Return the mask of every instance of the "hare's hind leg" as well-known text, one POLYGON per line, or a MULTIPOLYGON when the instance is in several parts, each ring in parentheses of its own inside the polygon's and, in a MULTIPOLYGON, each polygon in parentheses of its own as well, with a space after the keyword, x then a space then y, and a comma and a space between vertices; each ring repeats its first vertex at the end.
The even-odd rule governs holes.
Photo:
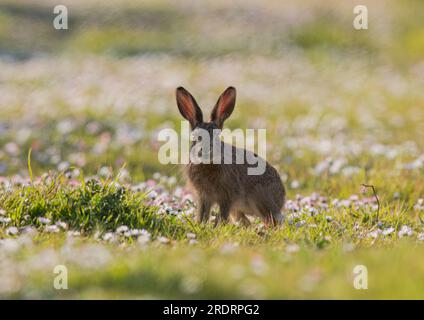
POLYGON ((239 223, 241 226, 245 226, 246 227, 250 225, 250 221, 242 211, 235 211, 233 215, 235 221, 239 223))
POLYGON ((284 216, 281 212, 281 210, 278 205, 275 205, 263 204, 260 210, 262 219, 265 225, 269 226, 274 227, 278 226, 282 224, 284 220, 284 216))
POLYGON ((283 208, 284 202, 284 194, 281 194, 281 196, 277 196, 267 188, 261 189, 256 189, 255 199, 255 203, 257 210, 258 214, 261 218, 265 225, 270 226, 277 226, 281 224, 284 220, 284 215, 280 212, 283 208))
POLYGON ((281 212, 277 211, 273 212, 269 212, 266 216, 265 214, 263 221, 264 220, 265 225, 275 227, 281 225, 284 221, 284 216, 281 212))

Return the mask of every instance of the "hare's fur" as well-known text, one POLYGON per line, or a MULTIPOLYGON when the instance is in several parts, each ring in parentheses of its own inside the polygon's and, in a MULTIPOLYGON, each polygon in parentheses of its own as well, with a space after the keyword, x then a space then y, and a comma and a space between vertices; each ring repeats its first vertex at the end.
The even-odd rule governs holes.
MULTIPOLYGON (((196 195, 198 202, 198 221, 203 222, 208 221, 211 208, 215 204, 219 205, 220 213, 219 221, 228 221, 230 216, 244 225, 249 223, 248 217, 259 217, 267 224, 275 225, 282 222, 284 217, 281 212, 285 199, 285 190, 278 173, 273 167, 266 162, 265 171, 262 175, 248 175, 249 165, 246 158, 249 151, 231 146, 233 162, 226 165, 223 160, 220 164, 189 163, 186 167, 186 173, 189 185, 196 195), (243 153, 245 161, 241 164, 236 164, 236 153, 243 153)), ((203 116, 194 98, 184 89, 180 87, 177 91, 177 102, 181 113, 190 122, 192 129, 199 127, 206 129, 210 132, 216 128, 221 129, 224 121, 231 113, 234 107, 235 99, 235 89, 230 87, 220 97, 212 113, 211 122, 207 123, 203 122, 203 116)), ((221 150, 223 150, 225 143, 221 141, 221 150)), ((266 161, 260 158, 260 161, 266 161)))

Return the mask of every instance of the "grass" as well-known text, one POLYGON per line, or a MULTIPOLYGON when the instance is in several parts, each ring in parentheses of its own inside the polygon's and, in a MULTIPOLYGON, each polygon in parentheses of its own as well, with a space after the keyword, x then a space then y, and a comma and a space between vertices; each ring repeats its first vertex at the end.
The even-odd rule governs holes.
MULTIPOLYGON (((84 241, 84 245, 64 245, 65 253, 52 254, 41 250, 30 253, 34 259, 50 260, 43 263, 43 269, 39 269, 24 258, 20 263, 32 272, 21 271, 20 278, 24 280, 20 292, 15 292, 11 297, 80 298, 111 298, 226 299, 235 298, 239 299, 266 298, 270 299, 293 298, 363 299, 422 298, 422 264, 416 263, 416 257, 422 253, 422 248, 406 242, 394 249, 386 250, 375 248, 349 252, 342 248, 334 248, 317 252, 310 249, 303 249, 296 253, 288 253, 283 250, 266 246, 237 248, 231 251, 222 247, 188 247, 181 244, 171 249, 166 245, 151 246, 145 249, 132 248, 125 250, 106 247, 84 241), (53 269, 56 263, 67 264, 69 275, 69 289, 60 291, 52 289, 53 269), (368 290, 356 290, 353 286, 353 268, 357 265, 366 265, 368 270, 368 290), (78 261, 73 255, 78 255, 85 258, 85 262, 78 261)), ((53 238, 55 243, 63 240, 53 238)), ((22 253, 26 253, 28 249, 22 249, 22 253)))
MULTIPOLYGON (((49 176, 2 193, 2 223, 10 226, 1 230, 3 259, 6 265, 16 265, 12 270, 3 269, 3 275, 11 278, 9 286, 3 286, 3 295, 9 297, 32 298, 223 298, 392 298, 392 291, 399 298, 421 298, 422 292, 419 279, 422 269, 416 258, 423 249, 416 237, 424 230, 422 220, 407 214, 407 210, 400 208, 393 212, 388 205, 383 205, 379 213, 381 219, 377 222, 377 215, 365 207, 361 209, 330 207, 312 214, 305 204, 298 213, 290 214, 283 227, 276 229, 266 228, 258 221, 248 228, 232 225, 198 225, 187 211, 161 211, 148 195, 155 191, 136 190, 132 185, 118 183, 118 179, 101 180, 82 178, 78 181, 67 178, 63 175, 49 176), (69 290, 61 292, 52 288, 53 270, 58 263, 69 267, 69 290), (370 291, 360 291, 353 288, 353 267, 364 264, 368 269, 370 291), (11 226, 19 227, 19 235, 15 235, 11 226), (403 226, 412 226, 406 233, 403 226), (386 230, 377 235, 376 230, 386 230)), ((171 207, 162 202, 162 207, 171 207)))
POLYGON ((68 2, 71 29, 58 33, 51 26, 50 2, 4 1, 0 5, 0 279, 0 298, 271 298, 352 298, 356 299, 405 298, 421 299, 424 295, 422 261, 424 234, 424 102, 422 68, 422 2, 412 0, 403 2, 370 1, 369 31, 355 31, 352 26, 352 5, 348 2, 319 1, 319 5, 306 1, 288 5, 272 1, 263 6, 244 0, 242 6, 218 1, 203 8, 165 1, 117 2, 112 6, 97 8, 95 2, 68 2), (159 164, 157 133, 161 128, 180 128, 180 117, 175 104, 174 89, 181 84, 191 91, 207 114, 224 88, 233 84, 238 90, 236 109, 225 125, 229 128, 267 128, 267 160, 277 168, 287 189, 286 220, 280 228, 271 229, 254 220, 251 226, 198 224, 194 220, 195 201, 186 189, 180 167, 159 164), (54 268, 61 263, 68 268, 69 290, 54 290, 54 268), (356 290, 353 285, 355 265, 368 267, 368 290, 356 290), (369 187, 361 194, 361 184, 374 185, 376 196, 369 187))

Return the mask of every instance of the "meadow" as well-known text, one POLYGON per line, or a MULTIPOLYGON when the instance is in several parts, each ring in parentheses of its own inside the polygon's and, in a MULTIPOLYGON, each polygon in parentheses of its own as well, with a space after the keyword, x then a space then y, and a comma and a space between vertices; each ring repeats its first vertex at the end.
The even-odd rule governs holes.
POLYGON ((369 30, 355 30, 352 25, 354 1, 220 1, 196 3, 167 1, 61 1, 69 10, 69 30, 55 30, 52 24, 55 1, 1 0, 0 5, 0 298, 37 298, 60 299, 90 298, 185 299, 296 299, 300 298, 361 299, 422 299, 424 295, 424 2, 417 0, 363 0, 369 11, 369 30), (158 132, 164 128, 180 129, 182 119, 175 102, 175 88, 182 85, 195 95, 203 110, 211 110, 219 94, 230 85, 237 87, 237 107, 226 125, 229 129, 262 128, 267 129, 267 160, 278 169, 287 191, 284 225, 271 229, 254 220, 251 226, 202 224, 195 223, 196 202, 186 188, 181 166, 163 165, 158 161, 158 132), (56 265, 65 265, 68 271, 68 290, 58 290, 53 287, 56 265), (368 290, 354 288, 354 267, 362 264, 368 271, 368 290))

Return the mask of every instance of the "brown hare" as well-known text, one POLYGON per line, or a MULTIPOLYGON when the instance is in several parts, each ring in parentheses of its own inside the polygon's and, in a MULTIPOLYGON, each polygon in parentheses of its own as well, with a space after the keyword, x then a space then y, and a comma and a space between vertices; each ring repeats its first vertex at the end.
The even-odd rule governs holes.
MULTIPOLYGON (((216 221, 227 222, 231 213, 232 218, 244 225, 250 224, 250 220, 246 217, 259 217, 267 225, 275 225, 285 220, 281 212, 285 199, 285 190, 278 172, 264 160, 253 153, 244 149, 234 147, 221 141, 219 134, 224 122, 232 113, 235 105, 236 97, 236 89, 230 86, 222 93, 212 111, 210 121, 204 123, 202 112, 193 96, 185 88, 179 87, 176 91, 176 99, 179 110, 183 117, 189 121, 192 131, 199 129, 206 130, 210 138, 210 150, 215 150, 212 145, 217 145, 226 150, 230 150, 233 161, 224 161, 224 154, 218 154, 220 162, 199 163, 191 161, 186 167, 186 173, 189 184, 196 196, 198 208, 197 218, 199 222, 206 222, 209 218, 211 205, 218 204, 220 211, 220 215, 216 221), (264 172, 260 175, 249 175, 247 169, 252 166, 246 160, 241 164, 236 163, 235 156, 242 151, 244 157, 253 156, 264 162, 264 172)), ((191 144, 190 150, 192 151, 198 141, 191 144)), ((216 154, 211 153, 209 157, 214 158, 216 154)))

